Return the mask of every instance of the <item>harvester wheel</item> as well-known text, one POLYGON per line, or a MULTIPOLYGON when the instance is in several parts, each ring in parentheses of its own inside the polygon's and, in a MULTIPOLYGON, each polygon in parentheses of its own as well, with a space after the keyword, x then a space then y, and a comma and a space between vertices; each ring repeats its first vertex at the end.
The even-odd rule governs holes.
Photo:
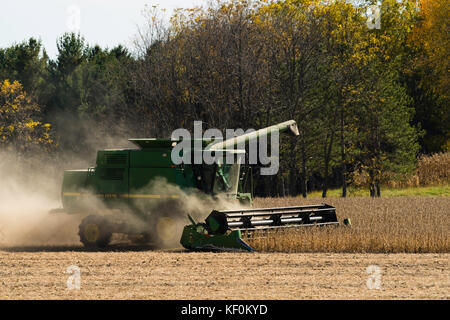
POLYGON ((100 248, 105 247, 109 244, 112 234, 108 223, 106 219, 101 216, 97 215, 91 215, 83 219, 79 227, 79 232, 80 240, 86 248, 100 248))
POLYGON ((182 202, 177 200, 172 199, 167 201, 159 203, 159 205, 153 209, 148 221, 148 234, 150 235, 152 244, 160 248, 173 248, 179 246, 179 238, 183 231, 186 219, 185 211, 186 211, 182 202))
POLYGON ((154 216, 151 222, 150 227, 151 242, 155 245, 160 248, 173 248, 179 246, 179 237, 182 232, 182 229, 184 221, 182 223, 181 217, 175 214, 169 214, 159 214, 154 216))

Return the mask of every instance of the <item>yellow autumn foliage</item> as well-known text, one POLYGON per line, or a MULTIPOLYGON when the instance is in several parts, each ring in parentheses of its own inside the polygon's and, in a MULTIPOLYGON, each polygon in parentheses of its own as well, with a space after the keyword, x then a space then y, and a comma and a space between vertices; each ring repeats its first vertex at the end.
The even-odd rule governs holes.
POLYGON ((22 85, 17 81, 11 82, 7 79, 0 83, 0 148, 12 148, 20 152, 30 150, 33 146, 37 146, 47 148, 53 144, 51 137, 51 125, 47 123, 43 124, 38 120, 40 109, 25 92, 22 85))

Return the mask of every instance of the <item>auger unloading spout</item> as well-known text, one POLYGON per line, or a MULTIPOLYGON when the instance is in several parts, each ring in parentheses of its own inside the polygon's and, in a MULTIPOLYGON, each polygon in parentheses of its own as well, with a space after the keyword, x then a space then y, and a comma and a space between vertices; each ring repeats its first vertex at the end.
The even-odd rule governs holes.
POLYGON ((252 140, 255 140, 264 136, 271 136, 272 132, 277 131, 281 133, 287 133, 293 136, 298 136, 299 134, 298 128, 296 123, 294 120, 290 120, 272 126, 255 131, 235 137, 226 140, 222 142, 214 143, 209 145, 204 149, 209 150, 214 150, 229 149, 245 143, 252 140))

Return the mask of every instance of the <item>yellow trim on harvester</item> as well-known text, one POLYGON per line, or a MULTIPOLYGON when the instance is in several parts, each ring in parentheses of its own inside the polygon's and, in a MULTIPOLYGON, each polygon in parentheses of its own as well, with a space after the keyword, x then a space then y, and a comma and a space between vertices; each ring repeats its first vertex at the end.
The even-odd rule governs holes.
POLYGON ((79 193, 73 192, 65 192, 61 194, 64 196, 75 196, 73 197, 80 196, 95 196, 109 198, 119 198, 117 197, 126 198, 150 198, 154 199, 169 198, 176 199, 180 197, 177 195, 168 195, 146 194, 110 194, 112 193, 104 194, 79 193))
POLYGON ((79 193, 69 192, 65 192, 61 194, 64 196, 80 196, 83 194, 79 193))

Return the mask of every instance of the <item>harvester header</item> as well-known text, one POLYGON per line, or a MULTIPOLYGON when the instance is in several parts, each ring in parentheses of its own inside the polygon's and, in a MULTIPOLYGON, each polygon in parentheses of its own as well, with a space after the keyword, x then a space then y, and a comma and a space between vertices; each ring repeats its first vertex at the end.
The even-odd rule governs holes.
POLYGON ((331 225, 338 225, 335 207, 325 204, 313 205, 270 208, 262 208, 231 210, 225 210, 221 211, 213 210, 205 220, 205 223, 196 223, 190 218, 192 224, 184 228, 183 234, 180 242, 185 248, 201 250, 223 250, 224 248, 251 251, 255 251, 252 247, 246 243, 241 238, 241 232, 253 232, 259 230, 271 230, 285 228, 292 228, 331 225), (217 246, 221 241, 224 246, 217 246))

